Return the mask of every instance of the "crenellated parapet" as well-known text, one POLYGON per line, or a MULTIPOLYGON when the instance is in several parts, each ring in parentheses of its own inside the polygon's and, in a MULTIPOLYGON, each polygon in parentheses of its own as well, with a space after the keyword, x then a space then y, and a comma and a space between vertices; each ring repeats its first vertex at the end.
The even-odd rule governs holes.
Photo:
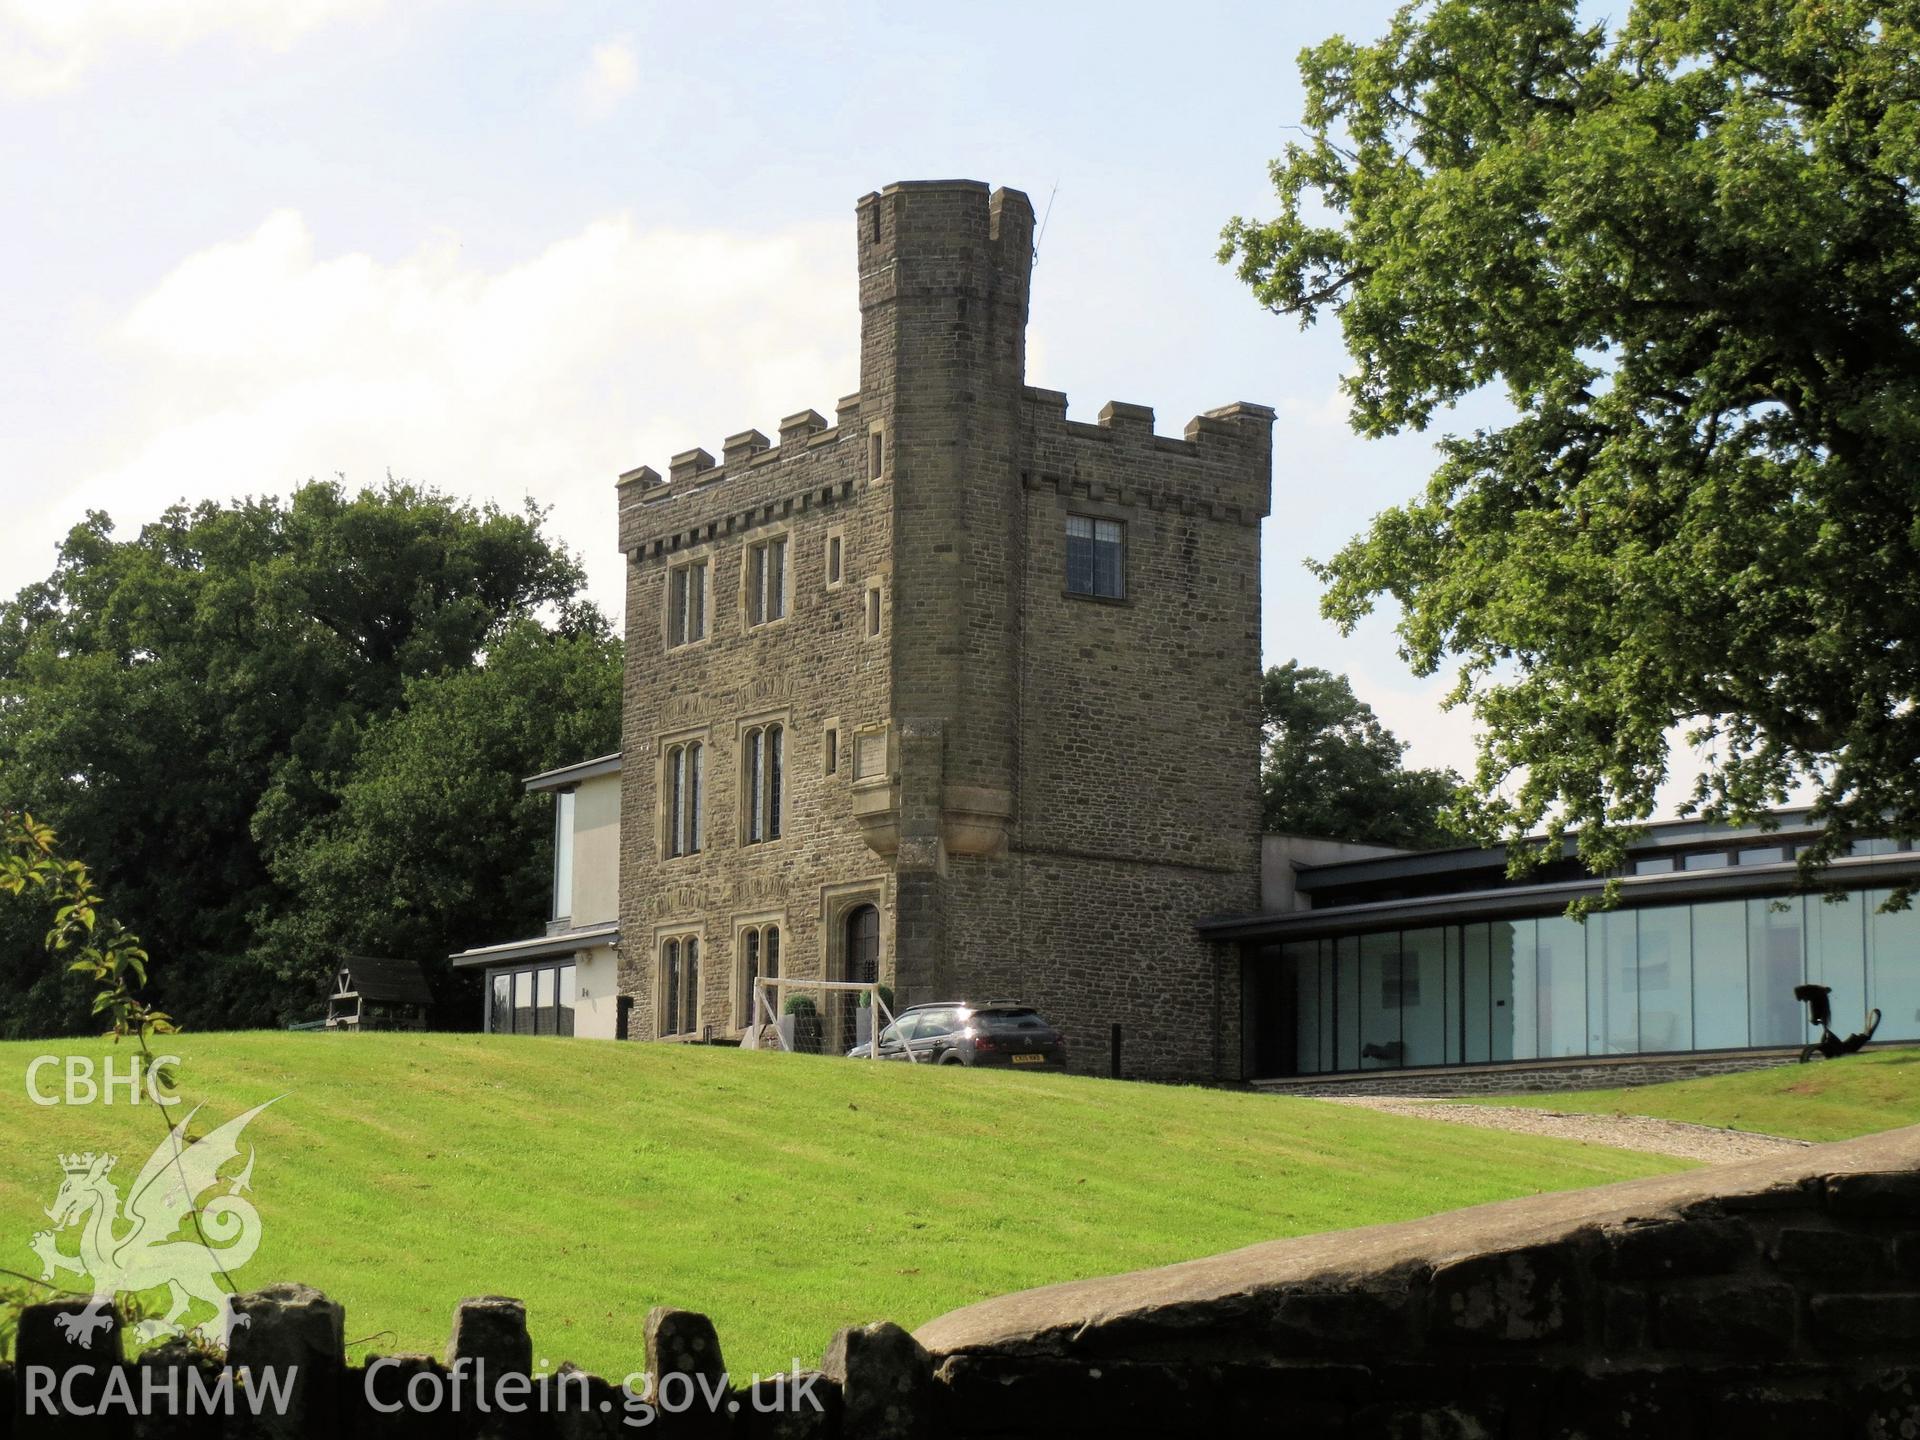
POLYGON ((1255 525, 1270 512, 1272 452, 1271 428, 1276 414, 1270 407, 1241 401, 1190 419, 1182 439, 1155 434, 1152 408, 1116 400, 1102 407, 1097 424, 1068 420, 1065 393, 1026 386, 1024 393, 1027 433, 1022 482, 1028 490, 1052 489, 1064 497, 1205 516, 1218 521, 1255 525))
POLYGON ((726 437, 718 460, 705 448, 693 448, 672 456, 666 477, 647 465, 622 473, 617 484, 620 548, 631 560, 660 555, 849 500, 859 479, 864 435, 859 422, 861 398, 857 392, 839 400, 837 425, 810 408, 782 418, 776 429, 777 443, 755 428, 726 437))
MULTIPOLYGON (((1270 511, 1272 408, 1245 401, 1191 418, 1181 439, 1155 433, 1152 408, 1116 400, 1103 406, 1096 423, 1068 420, 1066 393, 1029 386, 1023 390, 1027 431, 1020 481, 1024 487, 1118 505, 1202 515, 1217 521, 1254 525, 1270 511)), ((780 420, 775 443, 755 428, 724 439, 719 460, 699 446, 672 456, 666 477, 647 465, 619 476, 620 547, 632 560, 662 554, 846 501, 863 478, 866 432, 861 423, 861 397, 857 392, 838 401, 835 425, 810 408, 780 420)))

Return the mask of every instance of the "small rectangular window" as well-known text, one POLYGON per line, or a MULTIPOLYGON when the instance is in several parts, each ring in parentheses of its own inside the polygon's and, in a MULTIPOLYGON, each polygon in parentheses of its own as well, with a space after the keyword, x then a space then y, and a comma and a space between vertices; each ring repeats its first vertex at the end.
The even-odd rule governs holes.
POLYGON ((667 787, 665 854, 671 858, 698 853, 703 843, 704 745, 697 740, 669 747, 664 758, 664 781, 667 787))
POLYGON ((770 724, 746 732, 744 739, 742 785, 743 797, 743 843, 752 844, 779 838, 782 833, 784 790, 784 725, 770 724))
POLYGON ((828 729, 824 735, 825 758, 824 766, 826 774, 832 775, 837 773, 839 761, 839 733, 837 729, 828 729))
POLYGON ((1746 847, 1738 852, 1738 863, 1742 865, 1759 865, 1785 862, 1789 857, 1789 849, 1785 846, 1746 847))
POLYGON ((866 633, 869 638, 877 637, 881 632, 882 604, 881 593, 878 585, 868 588, 866 599, 866 633))
POLYGON ((1670 856, 1655 856, 1636 859, 1633 864, 1633 870, 1635 874, 1671 873, 1675 868, 1674 859, 1670 856))
POLYGON ((836 534, 829 536, 827 544, 826 569, 827 584, 831 586, 839 584, 842 577, 842 537, 836 534))
POLYGON ((869 436, 869 459, 868 478, 875 481, 884 475, 885 438, 883 429, 874 429, 869 436))
POLYGON ((1124 526, 1121 522, 1071 514, 1067 519, 1067 589, 1069 593, 1111 599, 1124 599, 1124 526))
POLYGON ((1698 852, 1685 855, 1682 860, 1683 868, 1688 871, 1694 871, 1723 868, 1729 865, 1729 856, 1723 851, 1698 852))
POLYGON ((559 920, 570 917, 573 876, 574 846, 575 791, 568 790, 557 794, 555 810, 554 883, 550 918, 559 920))
POLYGON ((753 626, 782 618, 786 613, 786 568, 787 538, 782 536, 751 545, 747 551, 746 595, 748 625, 753 626))
POLYGON ((703 560, 676 567, 669 574, 668 592, 669 614, 668 633, 670 646, 684 645, 706 638, 706 617, 707 563, 703 560))

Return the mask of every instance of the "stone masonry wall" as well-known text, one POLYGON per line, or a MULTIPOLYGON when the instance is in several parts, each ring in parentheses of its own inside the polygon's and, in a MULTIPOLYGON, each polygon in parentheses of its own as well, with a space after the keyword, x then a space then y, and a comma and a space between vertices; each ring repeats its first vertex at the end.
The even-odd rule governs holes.
POLYGON ((1194 915, 1230 912, 1243 898, 1244 876, 1134 861, 1095 860, 1063 853, 1014 853, 999 860, 952 861, 947 882, 951 905, 966 921, 952 935, 962 992, 983 997, 1016 997, 1033 1005, 1068 1035, 1069 1067, 1080 1073, 1109 1074, 1112 1026, 1122 1029, 1122 1078, 1167 1081, 1215 1077, 1235 1058, 1238 966, 1229 965, 1192 930, 1194 915))
POLYGON ((661 1433, 678 1436, 981 1440, 1291 1434, 1331 1440, 1578 1436, 1886 1440, 1920 1433, 1920 1126, 1768 1160, 1488 1205, 1413 1222, 1279 1241, 1168 1268, 1002 1296, 905 1331, 887 1321, 838 1333, 816 1369, 746 1384, 728 1375, 720 1336, 701 1314, 655 1308, 636 1329, 635 1375, 653 1374, 663 1412, 643 1419, 632 1391, 566 1367, 536 1374, 523 1306, 495 1296, 460 1303, 445 1356, 404 1355, 348 1366, 343 1309, 305 1286, 276 1286, 235 1300, 244 1318, 225 1361, 239 1374, 293 1376, 286 1407, 226 1418, 157 1413, 48 1418, 47 1397, 90 1408, 113 1393, 186 1393, 190 1376, 210 1390, 222 1372, 210 1355, 162 1346, 125 1365, 117 1326, 79 1350, 56 1328, 82 1301, 29 1306, 21 1319, 14 1366, 0 1369, 0 1437, 509 1436, 535 1440, 661 1433))
POLYGON ((1339 1437, 1892 1437, 1920 1433, 1920 1126, 1762 1161, 1488 1205, 1415 1222, 1281 1241, 1156 1271, 1043 1289, 983 1302, 922 1326, 915 1336, 930 1352, 957 1433, 971 1436, 1281 1434, 1339 1437))
POLYGON ((1110 403, 1095 425, 1067 421, 1065 395, 1027 387, 1023 430, 1016 776, 1009 856, 948 862, 957 923, 950 932, 950 961, 962 994, 1020 996, 1068 1031, 1073 1068, 1106 1074, 1113 1026, 1121 1026, 1123 1076, 1164 1080, 1223 1078, 1239 1071, 1237 967, 1194 932, 1205 916, 1248 911, 1257 904, 1259 853, 1259 525, 1269 506, 1271 410, 1241 403, 1190 422, 1185 440, 1154 435, 1151 409, 1110 403), (1125 599, 1097 600, 1066 594, 1066 522, 1074 514, 1117 520, 1125 526, 1125 599))
POLYGON ((794 978, 828 975, 844 909, 866 899, 888 916, 894 903, 890 865, 866 846, 852 814, 852 755, 861 732, 883 730, 891 707, 886 649, 865 633, 866 586, 884 583, 892 562, 890 497, 867 481, 862 397, 841 400, 839 424, 829 427, 811 410, 782 423, 780 445, 758 449, 757 432, 727 448, 724 465, 682 457, 668 482, 646 469, 622 481, 620 533, 628 565, 623 745, 621 853, 622 992, 633 995, 632 1038, 654 1039, 660 983, 656 962, 663 937, 696 934, 702 941, 700 1017, 717 1036, 736 1035, 742 976, 735 940, 743 924, 777 924, 781 931, 783 973, 794 978), (781 839, 747 846, 742 839, 743 728, 770 717, 785 725, 785 804, 781 839), (662 745, 694 737, 705 745, 705 843, 700 854, 668 859, 663 844, 662 745), (746 623, 743 576, 748 545, 775 534, 787 535, 790 599, 786 618, 751 628, 746 623), (675 563, 703 556, 712 568, 707 640, 670 650, 666 643, 667 576, 675 563), (830 535, 842 540, 842 583, 828 588, 825 556, 830 535), (839 728, 837 772, 825 769, 828 721, 839 728))
POLYGON ((1153 435, 1153 412, 1144 406, 1108 404, 1097 426, 1066 421, 1066 396, 1030 388, 1023 468, 1027 537, 1020 637, 1020 792, 1016 844, 1021 850, 1180 866, 1247 879, 1247 906, 1256 906, 1260 839, 1260 522, 1269 509, 1272 410, 1241 403, 1190 423, 1185 441, 1153 435), (1126 598, 1113 602, 1066 594, 1066 524, 1072 514, 1111 519, 1125 525, 1126 598))

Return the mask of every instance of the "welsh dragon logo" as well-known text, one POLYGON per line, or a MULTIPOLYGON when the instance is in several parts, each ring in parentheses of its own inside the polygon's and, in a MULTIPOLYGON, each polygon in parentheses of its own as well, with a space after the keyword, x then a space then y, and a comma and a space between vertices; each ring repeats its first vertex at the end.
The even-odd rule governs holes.
POLYGON ((232 1315, 229 1295, 220 1287, 221 1274, 241 1268, 256 1251, 262 1230, 259 1214, 242 1193, 250 1190, 254 1158, 250 1145, 241 1172, 224 1181, 219 1172, 240 1157, 239 1137, 249 1122, 275 1101, 268 1100, 189 1144, 186 1135, 199 1106, 176 1126, 142 1166, 123 1203, 119 1185, 109 1177, 119 1156, 91 1152, 58 1157, 66 1177, 46 1214, 54 1227, 35 1234, 30 1246, 42 1262, 44 1282, 61 1270, 92 1277, 91 1303, 79 1314, 58 1317, 69 1341, 90 1349, 95 1333, 107 1325, 113 1298, 166 1288, 170 1298, 167 1313, 136 1326, 138 1338, 148 1341, 185 1332, 181 1320, 197 1301, 215 1310, 195 1331, 208 1342, 226 1343, 231 1325, 247 1321, 232 1315), (58 1246, 63 1231, 80 1230, 78 1254, 63 1253, 58 1246), (201 1195, 221 1183, 226 1190, 198 1205, 198 1230, 189 1217, 201 1195))

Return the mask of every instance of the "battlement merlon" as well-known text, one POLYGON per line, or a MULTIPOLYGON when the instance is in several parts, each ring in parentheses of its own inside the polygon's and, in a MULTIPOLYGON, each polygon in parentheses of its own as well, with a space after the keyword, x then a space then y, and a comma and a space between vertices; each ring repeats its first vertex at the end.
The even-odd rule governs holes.
MULTIPOLYGON (((963 179, 894 182, 855 201, 863 279, 869 259, 881 262, 896 255, 921 262, 961 262, 975 249, 993 261, 995 268, 1017 278, 1023 289, 1030 275, 1035 217, 1031 201, 1024 192, 1007 187, 991 188, 985 182, 963 179)), ((926 266, 923 280, 957 285, 972 277, 950 267, 944 271, 936 264, 926 266)))
POLYGON ((1192 509, 1254 525, 1271 511, 1273 408, 1241 401, 1190 419, 1181 439, 1154 433, 1154 412, 1149 406, 1115 401, 1102 407, 1097 424, 1068 420, 1065 393, 1029 386, 1024 391, 1027 444, 1025 484, 1030 488, 1046 487, 1116 503, 1192 509))
POLYGON ((836 504, 848 498, 864 451, 858 442, 865 432, 857 422, 861 398, 856 393, 840 400, 840 425, 829 425, 817 411, 807 409, 781 419, 777 445, 755 428, 726 437, 719 461, 705 448, 696 447, 672 456, 666 477, 646 464, 621 474, 616 485, 620 550, 633 560, 644 554, 673 553, 690 545, 738 534, 815 507, 836 504))

